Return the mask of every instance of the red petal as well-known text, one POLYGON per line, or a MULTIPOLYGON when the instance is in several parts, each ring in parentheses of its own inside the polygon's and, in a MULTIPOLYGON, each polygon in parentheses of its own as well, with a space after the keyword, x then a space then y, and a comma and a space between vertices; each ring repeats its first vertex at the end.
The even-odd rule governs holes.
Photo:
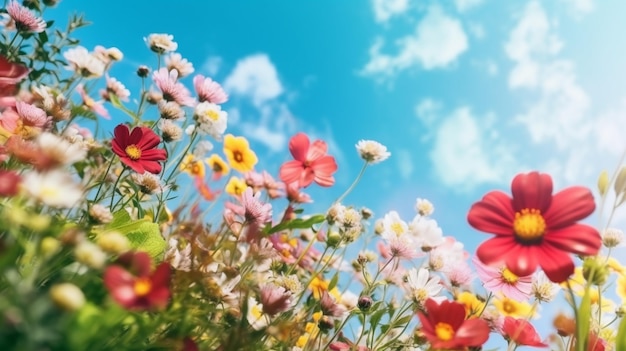
POLYGON ((161 172, 162 168, 161 164, 155 161, 142 160, 141 163, 142 167, 146 170, 145 171, 149 172, 153 174, 158 174, 161 172))
POLYGON ((144 127, 140 127, 142 131, 142 138, 137 144, 138 147, 142 150, 146 150, 151 149, 157 146, 161 141, 161 140, 158 135, 155 134, 150 128, 144 127))
POLYGON ((602 244, 602 240, 598 231, 593 227, 583 224, 576 224, 557 230, 551 230, 544 236, 544 241, 559 249, 576 254, 588 256, 596 255, 600 249, 602 244))
POLYGON ((468 213, 468 221, 471 226, 478 230, 499 235, 513 235, 513 226, 514 212, 511 198, 505 193, 498 191, 493 191, 486 194, 482 200, 472 205, 468 213))
POLYGON ((542 254, 541 251, 537 245, 522 245, 518 244, 514 250, 506 252, 506 266, 515 274, 520 277, 527 276, 535 272, 542 254))
POLYGON ((289 149, 294 159, 298 161, 305 162, 306 158, 309 147, 310 142, 308 136, 303 133, 298 133, 292 137, 289 143, 289 149))
POLYGON ((548 345, 543 343, 534 327, 527 321, 523 319, 518 319, 508 316, 504 319, 503 328, 504 334, 517 344, 521 345, 539 347, 547 347, 548 345))
POLYGON ((142 251, 138 251, 133 254, 132 258, 131 267, 132 269, 138 277, 146 277, 150 275, 152 262, 151 257, 147 253, 142 251))
POLYGON ((120 157, 120 160, 134 171, 140 174, 141 174, 145 173, 145 169, 142 163, 137 161, 131 160, 130 158, 126 157, 120 157))
POLYGON ((141 159, 145 160, 156 161, 163 161, 167 159, 167 154, 165 150, 161 149, 148 149, 150 150, 145 150, 142 152, 141 159))
POLYGON ((455 337, 456 342, 460 345, 465 347, 472 346, 482 346, 486 342, 489 337, 490 331, 488 323, 484 320, 477 318, 471 318, 473 319, 466 320, 460 328, 456 330, 455 337))
POLYGON ((120 146, 117 139, 113 139, 112 142, 112 149, 114 153, 121 157, 125 157, 127 156, 125 151, 123 147, 120 146))
POLYGON ((164 287, 168 288, 170 281, 171 269, 169 263, 163 261, 155 270, 152 274, 151 279, 152 283, 154 287, 164 287))
POLYGON ((130 133, 128 140, 128 145, 135 145, 139 144, 142 140, 143 139, 144 131, 143 129, 139 127, 135 127, 130 133))
POLYGON ((121 125, 116 126, 114 130, 114 142, 117 142, 119 146, 123 149, 127 146, 129 145, 128 142, 129 135, 130 131, 128 126, 124 124, 119 124, 121 125))
POLYGON ((531 172, 527 174, 519 174, 513 179, 511 187, 513 198, 513 206, 516 212, 525 209, 537 209, 544 213, 549 207, 552 200, 553 183, 551 178, 548 174, 544 174, 536 172, 531 172))
POLYGON ((487 265, 500 265, 504 264, 507 258, 507 255, 510 255, 512 251, 515 252, 520 245, 516 243, 513 237, 498 236, 487 240, 480 245, 476 250, 476 254, 480 261, 487 265))
POLYGON ((557 229, 572 224, 577 221, 588 217, 595 209, 595 202, 592 194, 587 188, 578 186, 567 188, 554 195, 551 206, 544 214, 544 218, 549 229, 557 229))
POLYGON ((315 140, 311 145, 309 149, 307 154, 306 159, 310 161, 315 161, 327 154, 327 143, 321 140, 315 140))
POLYGON ((550 245, 541 245, 542 256, 540 264, 546 275, 550 280, 556 283, 560 283, 566 281, 574 272, 574 264, 572 260, 565 252, 550 245))

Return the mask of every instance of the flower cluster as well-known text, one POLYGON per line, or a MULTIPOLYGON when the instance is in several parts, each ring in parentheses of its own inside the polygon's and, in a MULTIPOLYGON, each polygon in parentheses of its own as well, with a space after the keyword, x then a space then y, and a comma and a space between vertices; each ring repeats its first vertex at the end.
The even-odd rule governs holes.
POLYGON ((514 176, 510 193, 491 191, 469 208, 467 219, 472 228, 492 235, 472 254, 435 219, 435 205, 426 198, 417 198, 413 209, 401 208, 376 216, 370 209, 346 202, 346 196, 355 189, 364 171, 392 156, 385 145, 369 139, 354 142, 364 167, 350 187, 318 213, 311 212, 309 189, 338 191, 335 177, 340 170, 332 146, 301 131, 290 137, 285 162, 263 168, 253 142, 228 130, 228 94, 215 79, 194 73, 194 65, 177 52, 178 46, 171 34, 148 34, 144 40, 155 61, 136 68, 137 91, 129 90, 110 68, 125 57, 118 48, 97 46, 91 50, 80 45, 73 32, 86 24, 81 17, 72 17, 65 31, 44 20, 44 9, 57 1, 26 1, 22 4, 11 0, 4 15, 0 53, 0 256, 0 349, 5 350, 124 350, 128 349, 209 350, 472 350, 494 346, 513 350, 520 346, 566 350, 626 350, 626 268, 614 256, 624 240, 623 231, 609 226, 614 211, 626 201, 626 167, 611 176, 600 174, 597 199, 589 188, 575 186, 554 192, 551 175, 534 171, 514 176), (567 306, 551 318, 553 329, 538 329, 539 314, 547 303, 567 306), (600 227, 582 223, 597 210, 600 227))

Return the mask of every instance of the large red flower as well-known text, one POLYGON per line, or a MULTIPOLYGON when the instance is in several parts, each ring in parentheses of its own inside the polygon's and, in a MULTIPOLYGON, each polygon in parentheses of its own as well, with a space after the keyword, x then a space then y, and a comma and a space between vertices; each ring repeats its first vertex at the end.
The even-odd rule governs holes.
POLYGON ((334 185, 334 179, 332 175, 337 169, 337 165, 333 156, 327 155, 327 143, 321 140, 316 140, 311 144, 307 135, 303 133, 299 133, 292 137, 289 143, 289 149, 294 159, 283 164, 280 169, 279 175, 282 181, 286 184, 297 183, 301 188, 306 187, 314 181, 321 186, 328 187, 334 185))
POLYGON ((514 318, 507 315, 504 320, 502 330, 505 337, 520 346, 544 347, 548 347, 548 345, 542 342, 536 330, 527 320, 514 318))
POLYGON ((485 320, 475 318, 465 319, 466 314, 464 305, 457 302, 446 300, 439 303, 432 299, 428 299, 424 304, 426 313, 418 312, 418 316, 422 325, 422 332, 431 345, 431 349, 457 350, 481 346, 487 341, 490 331, 488 324, 485 320))
POLYGON ((23 80, 28 74, 29 70, 26 66, 16 63, 12 63, 4 56, 0 55, 0 107, 15 106, 15 96, 17 93, 17 84, 23 80))
POLYGON ((166 151, 162 149, 156 149, 156 147, 161 141, 157 134, 147 127, 135 127, 131 132, 126 124, 120 124, 115 128, 114 133, 115 136, 112 141, 113 152, 119 156, 122 162, 138 173, 142 174, 146 171, 155 174, 161 173, 162 167, 159 161, 163 161, 167 159, 166 151))
POLYGON ((526 276, 532 274, 539 265, 553 282, 564 282, 574 271, 574 263, 567 253, 574 253, 580 255, 594 255, 599 251, 602 241, 596 228, 576 222, 589 216, 595 209, 594 199, 589 189, 578 186, 567 188, 553 195, 553 184, 550 175, 535 172, 519 174, 512 181, 512 198, 500 191, 493 191, 486 194, 483 199, 472 206, 468 214, 468 222, 476 229, 497 235, 478 246, 477 256, 484 263, 490 265, 504 265, 517 276, 526 276))
POLYGON ((167 306, 170 295, 169 285, 170 281, 170 268, 169 263, 163 261, 151 274, 151 260, 148 254, 144 252, 137 252, 124 255, 120 260, 129 260, 131 272, 121 265, 113 265, 108 267, 104 274, 104 283, 114 300, 126 309, 133 310, 143 310, 160 309, 167 306))

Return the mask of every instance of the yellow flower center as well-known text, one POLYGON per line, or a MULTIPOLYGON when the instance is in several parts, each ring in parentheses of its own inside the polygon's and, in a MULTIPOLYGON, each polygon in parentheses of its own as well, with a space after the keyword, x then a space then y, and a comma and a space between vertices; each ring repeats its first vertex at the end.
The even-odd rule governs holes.
POLYGON ((136 160, 140 158, 142 153, 140 149, 134 144, 130 145, 125 148, 125 152, 131 160, 136 160))
POLYGON ((206 117, 207 117, 213 121, 217 121, 219 118, 219 114, 218 112, 213 110, 210 110, 206 112, 206 117))
POLYGON ((413 297, 415 302, 420 304, 424 302, 428 297, 428 292, 424 289, 417 289, 413 291, 413 297))
POLYGON ((401 223, 399 222, 395 222, 391 224, 390 229, 398 236, 402 235, 404 231, 404 229, 401 223))
POLYGON ((235 151, 233 151, 233 158, 236 162, 240 163, 243 162, 244 158, 242 152, 237 150, 235 151))
POLYGON ((443 341, 447 341, 451 340, 454 336, 455 333, 452 327, 452 326, 447 323, 440 322, 436 324, 435 329, 436 336, 441 340, 443 341))
POLYGON ((134 291, 136 295, 141 297, 146 295, 150 292, 152 288, 152 284, 150 280, 147 278, 139 278, 135 281, 134 286, 134 291))
POLYGON ((519 277, 512 272, 507 268, 505 266, 501 272, 501 279, 505 282, 510 285, 512 285, 518 282, 519 278, 519 277))
POLYGON ((212 168, 213 172, 217 173, 221 173, 223 171, 223 167, 220 163, 216 162, 214 164, 213 162, 212 168))
POLYGON ((525 243, 531 243, 541 239, 545 233, 546 227, 545 221, 539 210, 535 209, 524 209, 515 213, 515 217, 513 223, 513 227, 516 238, 525 243))
POLYGON ((503 301, 502 305, 502 309, 505 313, 509 314, 513 314, 517 312, 517 307, 514 303, 507 299, 508 300, 503 301))

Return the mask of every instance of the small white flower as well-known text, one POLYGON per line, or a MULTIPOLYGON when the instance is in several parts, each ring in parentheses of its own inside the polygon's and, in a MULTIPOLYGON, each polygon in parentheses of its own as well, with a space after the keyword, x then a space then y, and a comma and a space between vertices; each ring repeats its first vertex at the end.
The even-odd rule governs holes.
POLYGON ((620 230, 616 228, 608 228, 602 232, 602 241, 605 247, 610 248, 621 246, 624 240, 624 233, 620 230))
POLYGON ((543 302, 549 302, 554 299, 554 298, 560 289, 559 285, 554 283, 547 277, 543 271, 539 271, 533 275, 531 293, 538 301, 543 302))
POLYGON ((166 142, 171 142, 181 140, 183 133, 182 128, 170 120, 164 119, 159 122, 159 129, 161 130, 163 139, 166 142))
POLYGON ((158 34, 151 34, 146 38, 144 40, 152 51, 162 54, 168 52, 176 51, 178 47, 177 43, 173 41, 173 35, 165 34, 158 34))
POLYGON ((195 107, 194 118, 196 120, 199 131, 205 134, 207 134, 217 139, 221 138, 227 127, 227 111, 222 111, 219 105, 207 102, 201 102, 195 107))
POLYGON ((440 278, 435 276, 430 277, 429 271, 423 268, 418 269, 414 268, 407 273, 407 280, 405 286, 405 288, 414 302, 421 306, 422 306, 427 299, 435 297, 441 292, 443 287, 440 278))
POLYGON ((395 211, 389 211, 383 218, 383 230, 381 234, 383 238, 388 239, 395 237, 401 237, 409 233, 409 229, 407 223, 400 218, 399 214, 395 211))
POLYGON ((61 208, 70 208, 80 201, 83 196, 83 191, 72 179, 70 175, 60 170, 54 170, 44 173, 30 172, 23 177, 22 187, 26 193, 42 203, 49 206, 61 208))
POLYGON ((202 140, 197 143, 192 153, 194 157, 200 159, 205 157, 214 147, 212 143, 210 141, 206 140, 202 140))
POLYGON ((253 298, 249 296, 248 301, 248 309, 247 318, 248 322, 253 329, 258 330, 262 329, 269 325, 270 321, 269 316, 263 313, 263 306, 259 303, 253 298))
POLYGON ((78 310, 85 304, 86 300, 82 290, 75 285, 70 283, 63 283, 54 285, 50 289, 50 296, 53 302, 58 306, 66 310, 70 311, 74 311, 78 310))
POLYGON ((87 266, 95 269, 99 269, 103 267, 106 261, 107 256, 98 246, 89 241, 83 241, 78 244, 74 250, 74 254, 77 261, 87 266))
POLYGON ((194 72, 194 68, 192 64, 188 60, 183 58, 181 54, 177 53, 172 53, 165 57, 166 67, 170 70, 174 69, 174 70, 178 71, 178 76, 181 78, 189 75, 194 72))
POLYGON ((86 78, 99 77, 103 75, 105 68, 105 64, 100 60, 90 53, 89 53, 87 49, 79 45, 78 47, 72 48, 65 52, 63 55, 70 65, 67 69, 72 70, 86 78))
POLYGON ((196 126, 194 125, 188 125, 190 126, 186 127, 185 132, 186 135, 192 135, 196 128, 196 126))
POLYGON ((391 154, 387 151, 387 147, 378 142, 371 140, 361 140, 356 144, 356 148, 361 158, 371 164, 375 164, 383 161, 387 159, 391 154))
POLYGON ((339 203, 334 203, 329 209, 327 212, 326 217, 327 221, 331 224, 337 223, 339 224, 343 223, 343 219, 346 208, 345 206, 339 203))
POLYGON ((112 221, 113 220, 113 216, 109 208, 99 204, 93 204, 89 210, 90 217, 97 221, 99 223, 108 223, 112 221))
POLYGON ((121 61, 123 58, 123 53, 119 49, 115 47, 111 47, 111 48, 106 49, 106 53, 112 60, 117 61, 121 61))
POLYGON ((409 229, 411 233, 416 239, 417 244, 425 251, 427 251, 444 243, 443 231, 442 230, 434 219, 427 218, 417 215, 409 225, 409 229))
POLYGON ((55 161, 56 164, 61 165, 71 165, 77 162, 79 162, 85 159, 87 154, 86 150, 81 143, 72 143, 67 140, 49 132, 45 132, 38 136, 37 141, 38 145, 46 156, 55 161))
POLYGON ((415 209, 418 214, 422 216, 431 216, 434 211, 434 205, 428 200, 427 199, 417 198, 416 200, 415 209))

